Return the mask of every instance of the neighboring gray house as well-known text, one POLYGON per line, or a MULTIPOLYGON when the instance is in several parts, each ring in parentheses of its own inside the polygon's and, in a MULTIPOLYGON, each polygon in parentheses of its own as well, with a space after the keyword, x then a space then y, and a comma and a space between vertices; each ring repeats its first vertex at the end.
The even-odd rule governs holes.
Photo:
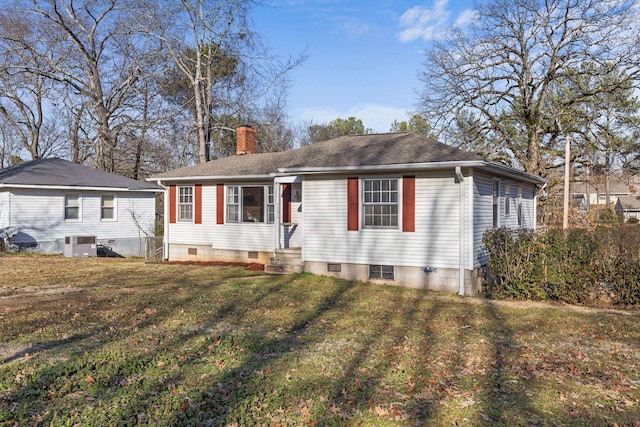
POLYGON ((640 221, 640 195, 634 195, 622 196, 618 197, 615 207, 616 214, 623 216, 623 221, 626 222, 636 222, 640 221))
POLYGON ((11 239, 12 244, 41 253, 62 253, 65 237, 95 235, 98 243, 111 246, 113 251, 123 256, 144 256, 144 237, 154 233, 155 211, 155 196, 163 190, 154 184, 134 180, 56 158, 32 161, 0 171, 0 228, 11 226, 18 227, 18 234, 11 239))
MULTIPOLYGON (((602 209, 606 208, 606 189, 605 184, 600 184, 580 182, 572 184, 572 196, 578 201, 580 210, 588 210, 588 208, 598 209, 602 209)), ((616 206, 620 197, 630 196, 635 191, 633 186, 617 180, 612 180, 609 191, 610 201, 610 207, 616 206)))
POLYGON ((478 291, 482 266, 486 264, 481 235, 490 227, 536 228, 536 190, 545 180, 413 133, 399 133, 345 136, 286 152, 255 154, 255 130, 244 125, 238 129, 237 155, 153 176, 148 179, 165 187, 165 228, 164 257, 169 260, 209 260, 263 262, 271 272, 303 271, 337 277, 470 294, 478 291))

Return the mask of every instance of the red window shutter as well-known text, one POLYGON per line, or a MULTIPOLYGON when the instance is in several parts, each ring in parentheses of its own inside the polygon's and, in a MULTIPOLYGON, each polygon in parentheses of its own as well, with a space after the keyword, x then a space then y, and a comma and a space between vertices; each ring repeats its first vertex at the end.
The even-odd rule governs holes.
POLYGON ((359 199, 358 182, 358 178, 348 178, 347 197, 348 195, 348 231, 359 231, 359 199))
POLYGON ((176 186, 172 184, 169 188, 169 217, 170 223, 176 223, 176 186))
POLYGON ((291 208, 292 188, 292 184, 283 184, 283 192, 282 196, 283 200, 282 223, 290 223, 292 215, 291 214, 291 208))
POLYGON ((402 230, 405 232, 415 232, 415 176, 404 176, 402 182, 403 182, 402 187, 403 194, 402 195, 402 230))
POLYGON ((224 193, 224 184, 217 184, 216 189, 216 224, 224 224, 224 208, 225 204, 224 193))
POLYGON ((202 184, 196 184, 194 188, 194 220, 195 224, 202 224, 202 184))

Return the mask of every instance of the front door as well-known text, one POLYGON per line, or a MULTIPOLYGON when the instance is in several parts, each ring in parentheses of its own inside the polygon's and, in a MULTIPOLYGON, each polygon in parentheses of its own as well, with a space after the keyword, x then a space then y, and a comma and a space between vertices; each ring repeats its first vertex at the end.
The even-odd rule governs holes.
POLYGON ((302 188, 301 183, 291 183, 290 186, 290 199, 288 202, 288 206, 283 206, 283 209, 287 209, 290 213, 289 220, 291 221, 283 223, 283 248, 290 248, 301 247, 302 242, 301 237, 302 233, 301 229, 302 225, 302 188))

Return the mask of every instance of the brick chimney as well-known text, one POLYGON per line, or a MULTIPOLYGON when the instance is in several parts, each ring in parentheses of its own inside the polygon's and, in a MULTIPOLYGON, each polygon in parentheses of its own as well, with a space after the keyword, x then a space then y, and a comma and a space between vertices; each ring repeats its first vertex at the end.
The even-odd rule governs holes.
POLYGON ((236 151, 236 155, 252 154, 256 154, 256 129, 248 125, 241 125, 236 129, 237 143, 236 151))

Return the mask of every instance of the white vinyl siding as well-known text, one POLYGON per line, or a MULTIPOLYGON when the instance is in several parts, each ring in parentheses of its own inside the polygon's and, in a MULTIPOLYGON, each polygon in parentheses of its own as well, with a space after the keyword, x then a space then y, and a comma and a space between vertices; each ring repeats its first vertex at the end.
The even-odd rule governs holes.
POLYGON ((102 193, 95 191, 83 191, 79 197, 82 221, 64 221, 65 194, 76 194, 57 190, 45 190, 17 189, 11 191, 10 201, 11 207, 10 225, 15 226, 19 229, 19 234, 13 239, 14 243, 27 242, 48 242, 63 238, 70 235, 95 235, 98 239, 137 238, 146 233, 153 234, 155 219, 155 195, 151 193, 119 193, 116 214, 118 221, 101 221, 102 193), (133 212, 144 232, 139 229, 131 218, 133 212))
MULTIPOLYGON (((486 264, 486 256, 482 242, 482 237, 485 231, 492 227, 493 200, 492 187, 494 178, 482 173, 475 173, 473 181, 473 203, 474 207, 473 211, 473 227, 474 269, 486 264)), ((511 205, 512 215, 505 216, 501 208, 499 220, 501 226, 513 228, 532 228, 534 223, 533 218, 534 194, 535 185, 527 183, 511 181, 512 194, 513 196, 513 188, 519 186, 521 190, 522 198, 522 224, 518 226, 518 215, 514 215, 513 213, 517 203, 517 198, 511 197, 511 205)), ((504 206, 504 189, 500 194, 498 206, 504 206)), ((502 185, 500 187, 504 188, 506 186, 502 185)))
MULTIPOLYGON (((450 172, 445 172, 416 175, 415 222, 415 232, 408 233, 398 229, 362 229, 356 233, 347 233, 347 177, 306 177, 304 183, 304 261, 353 263, 357 264, 457 268, 459 260, 458 216, 460 211, 458 206, 459 186, 455 181, 455 175, 452 169, 450 172)), ((362 175, 362 179, 375 178, 362 175)))
POLYGON ((10 217, 10 191, 0 191, 0 227, 6 227, 10 225, 9 219, 10 217))
MULTIPOLYGON (((202 183, 202 225, 190 223, 177 223, 169 224, 169 238, 171 244, 181 244, 210 245, 215 249, 250 251, 274 251, 274 225, 265 223, 244 223, 240 222, 234 223, 229 222, 226 199, 219 202, 225 203, 225 219, 228 223, 222 224, 216 224, 216 208, 218 201, 216 197, 216 184, 202 183)), ((264 186, 266 183, 238 183, 238 186, 264 186)), ((225 186, 225 196, 228 200, 228 190, 232 187, 225 186)))

